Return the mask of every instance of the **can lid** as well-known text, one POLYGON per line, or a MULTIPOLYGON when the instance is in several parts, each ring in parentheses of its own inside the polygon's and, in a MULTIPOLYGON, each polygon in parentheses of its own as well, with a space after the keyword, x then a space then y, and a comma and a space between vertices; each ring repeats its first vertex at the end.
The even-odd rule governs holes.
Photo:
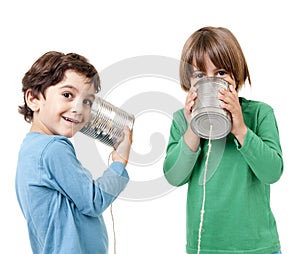
POLYGON ((220 109, 214 108, 214 111, 208 112, 207 109, 195 115, 191 121, 191 127, 195 134, 201 137, 202 138, 209 139, 210 131, 210 126, 212 126, 211 138, 212 140, 216 139, 220 139, 226 137, 230 132, 232 127, 231 122, 231 120, 228 112, 228 115, 224 114, 224 110, 220 109))

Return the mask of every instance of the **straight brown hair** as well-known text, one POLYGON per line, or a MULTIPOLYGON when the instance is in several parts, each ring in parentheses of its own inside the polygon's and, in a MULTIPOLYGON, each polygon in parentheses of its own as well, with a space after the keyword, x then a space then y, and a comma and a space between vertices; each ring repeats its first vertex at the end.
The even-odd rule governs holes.
POLYGON ((204 62, 206 54, 218 69, 225 69, 234 79, 236 83, 236 89, 238 92, 248 79, 249 84, 251 85, 251 81, 247 63, 239 43, 230 30, 220 27, 204 27, 194 32, 194 33, 189 37, 184 46, 181 54, 180 71, 180 85, 184 91, 188 91, 191 86, 190 80, 193 69, 193 62, 200 71, 206 71, 205 60, 204 62))

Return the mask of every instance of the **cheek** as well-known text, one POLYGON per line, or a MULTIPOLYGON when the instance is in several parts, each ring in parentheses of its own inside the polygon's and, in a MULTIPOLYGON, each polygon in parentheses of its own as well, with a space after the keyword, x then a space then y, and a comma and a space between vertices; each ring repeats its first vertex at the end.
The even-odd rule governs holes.
POLYGON ((191 87, 194 86, 195 82, 193 79, 190 79, 190 83, 191 87))
POLYGON ((233 89, 236 89, 237 83, 236 85, 235 79, 231 77, 227 77, 225 80, 231 85, 235 88, 233 89))
POLYGON ((191 87, 192 87, 200 80, 198 79, 192 78, 191 77, 190 82, 191 87))
POLYGON ((83 119, 84 123, 87 123, 89 120, 91 114, 91 110, 89 109, 88 109, 84 111, 83 114, 83 119))

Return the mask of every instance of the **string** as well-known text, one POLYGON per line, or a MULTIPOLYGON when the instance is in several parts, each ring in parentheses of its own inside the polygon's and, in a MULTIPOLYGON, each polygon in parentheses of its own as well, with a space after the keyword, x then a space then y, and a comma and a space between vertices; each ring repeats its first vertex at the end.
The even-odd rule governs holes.
POLYGON ((202 206, 200 214, 200 221, 198 235, 198 243, 197 254, 200 254, 201 248, 201 240, 203 225, 204 216, 205 210, 206 192, 206 178, 208 166, 208 163, 211 150, 211 139, 212 129, 212 125, 210 125, 209 139, 208 142, 208 151, 207 151, 205 164, 203 182, 203 193, 202 206))
POLYGON ((114 254, 116 254, 116 239, 115 224, 113 212, 112 205, 111 203, 110 207, 110 211, 112 222, 113 233, 114 239, 114 254))
MULTIPOLYGON (((116 254, 116 235, 115 226, 115 222, 113 212, 112 202, 111 204, 110 207, 110 213, 112 222, 113 236, 114 242, 113 240, 114 244, 114 254, 116 254)), ((113 151, 109 154, 108 159, 108 164, 109 166, 110 159, 112 155, 112 153, 113 151)))

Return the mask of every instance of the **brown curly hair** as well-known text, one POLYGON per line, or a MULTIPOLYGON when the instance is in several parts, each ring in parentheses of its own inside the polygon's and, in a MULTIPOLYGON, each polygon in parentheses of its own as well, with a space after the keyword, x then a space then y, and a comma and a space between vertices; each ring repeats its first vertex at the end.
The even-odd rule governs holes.
POLYGON ((45 90, 50 86, 56 85, 58 83, 63 80, 66 70, 73 70, 83 75, 89 79, 89 84, 92 84, 94 87, 96 92, 99 92, 101 88, 100 85, 100 78, 98 73, 94 66, 90 64, 86 58, 78 54, 74 53, 70 53, 66 54, 59 52, 54 51, 50 51, 41 56, 31 67, 24 76, 22 80, 22 91, 24 95, 24 105, 19 106, 18 110, 20 114, 24 115, 24 120, 30 123, 33 118, 33 112, 28 106, 25 99, 25 94, 28 89, 31 89, 31 92, 34 97, 38 97, 40 92, 45 97, 45 90))

